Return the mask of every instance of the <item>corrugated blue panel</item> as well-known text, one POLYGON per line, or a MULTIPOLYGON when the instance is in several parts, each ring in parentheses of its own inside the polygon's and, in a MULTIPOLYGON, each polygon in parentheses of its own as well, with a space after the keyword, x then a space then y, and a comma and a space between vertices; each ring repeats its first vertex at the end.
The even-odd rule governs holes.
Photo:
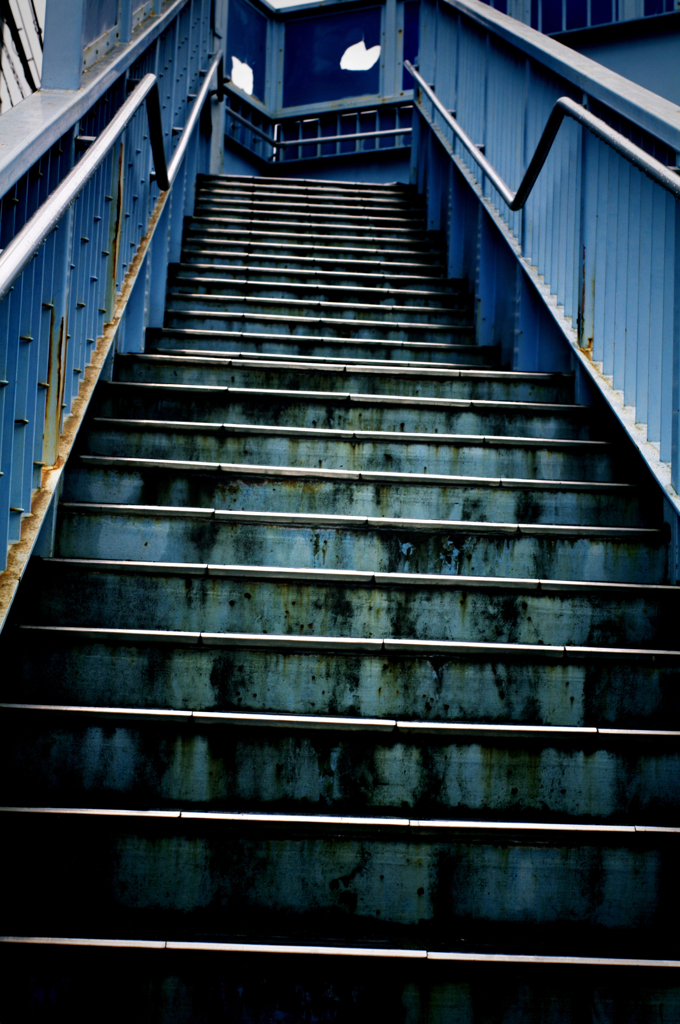
POLYGON ((340 67, 341 58, 349 47, 363 42, 367 50, 381 43, 381 8, 370 9, 291 22, 286 25, 284 63, 283 106, 288 107, 378 93, 380 86, 380 61, 376 61, 369 70, 345 70, 340 67))

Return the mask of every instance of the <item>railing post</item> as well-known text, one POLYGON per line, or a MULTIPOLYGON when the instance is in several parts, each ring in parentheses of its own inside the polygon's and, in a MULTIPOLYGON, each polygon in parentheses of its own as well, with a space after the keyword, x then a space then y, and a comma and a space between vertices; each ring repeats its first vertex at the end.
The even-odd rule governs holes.
POLYGON ((130 41, 132 33, 133 0, 119 0, 117 28, 120 43, 126 43, 130 41))
POLYGON ((83 61, 83 47, 82 43, 85 13, 87 0, 46 0, 43 61, 41 85, 43 89, 57 89, 76 90, 80 89, 83 61))
POLYGON ((673 383, 672 406, 672 439, 671 462, 671 482, 676 491, 680 492, 680 201, 676 200, 674 210, 674 239, 673 262, 672 266, 674 283, 673 323, 673 383))

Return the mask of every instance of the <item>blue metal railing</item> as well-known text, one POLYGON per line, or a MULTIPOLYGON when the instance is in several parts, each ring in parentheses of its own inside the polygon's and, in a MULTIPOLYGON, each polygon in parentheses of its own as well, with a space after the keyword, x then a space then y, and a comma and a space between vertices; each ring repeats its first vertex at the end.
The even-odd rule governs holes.
MULTIPOLYGON (((53 94, 58 116, 51 116, 38 138, 13 153, 0 170, 3 191, 0 206, 0 402, 0 571, 9 545, 20 542, 36 490, 46 488, 46 475, 63 461, 65 420, 90 395, 105 356, 114 343, 117 350, 142 350, 145 324, 162 322, 167 262, 178 258, 184 215, 192 212, 195 172, 208 169, 209 140, 199 127, 199 114, 218 63, 212 52, 213 38, 209 0, 175 0, 137 32, 134 42, 98 73, 95 66, 81 91, 53 94), (148 116, 138 98, 153 88, 158 135, 153 159, 148 116), (167 181, 162 151, 167 155, 167 181)), ((13 112, 19 130, 37 116, 30 106, 36 100, 51 115, 49 91, 31 98, 13 112)))
POLYGON ((312 115, 276 118, 266 114, 227 83, 226 92, 228 104, 225 121, 226 141, 236 144, 264 163, 286 162, 398 150, 410 148, 412 103, 379 103, 355 109, 324 110, 312 115))
POLYGON ((680 512, 680 419, 680 214, 674 171, 680 146, 680 119, 673 105, 528 28, 514 24, 476 0, 423 0, 419 71, 444 108, 439 110, 428 87, 420 90, 412 166, 427 197, 431 228, 449 229, 449 274, 468 279, 476 295, 479 342, 505 344, 506 361, 516 369, 564 368, 564 355, 540 329, 538 307, 567 340, 579 364, 607 399, 676 508, 680 512), (560 96, 583 118, 552 125, 553 144, 521 211, 505 181, 518 189, 560 96), (629 140, 660 171, 655 180, 648 166, 634 165, 613 136, 629 140), (462 223, 474 225, 471 242, 460 241, 462 223), (484 219, 469 216, 469 201, 481 204, 484 219), (472 153, 455 133, 458 125, 478 152, 472 153), (499 279, 516 266, 517 285, 499 279))

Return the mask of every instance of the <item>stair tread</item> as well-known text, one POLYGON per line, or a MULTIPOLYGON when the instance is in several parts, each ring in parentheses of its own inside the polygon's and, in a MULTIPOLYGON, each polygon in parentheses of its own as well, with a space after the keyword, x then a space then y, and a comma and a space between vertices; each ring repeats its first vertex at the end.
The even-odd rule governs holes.
POLYGON ((21 622, 18 627, 23 630, 38 631, 67 638, 82 638, 93 641, 110 639, 135 643, 157 642, 163 644, 182 644, 221 647, 263 648, 315 652, 364 653, 378 656, 414 654, 429 657, 437 654, 452 656, 519 658, 531 657, 554 662, 558 660, 621 660, 634 662, 663 660, 674 665, 680 663, 680 650, 629 647, 561 645, 443 640, 331 636, 259 633, 223 633, 157 629, 139 629, 96 626, 33 624, 21 622))
MULTIPOLYGON (((372 259, 354 259, 348 260, 343 255, 343 266, 354 265, 361 267, 378 267, 389 268, 393 275, 399 274, 402 268, 407 271, 417 268, 420 276, 429 276, 432 280, 439 281, 444 279, 439 276, 442 269, 441 265, 429 260, 424 263, 420 262, 395 261, 372 259), (433 271, 428 275, 427 270, 433 271)), ((265 257, 272 261, 303 263, 306 265, 329 264, 337 268, 337 258, 323 255, 311 256, 297 253, 291 256, 274 253, 265 257)), ((249 244, 250 251, 229 250, 224 248, 218 248, 217 253, 221 258, 230 259, 249 259, 258 258, 258 254, 252 250, 252 244, 249 244)), ((183 251, 184 256, 192 253, 208 255, 213 254, 218 243, 213 241, 213 249, 202 249, 194 245, 188 240, 183 251)), ((276 243, 269 248, 286 248, 280 243, 276 243)), ((308 246, 310 250, 314 251, 316 247, 308 246)), ((205 239, 205 244, 209 243, 211 239, 205 239)), ((298 250, 305 247, 297 246, 298 250)), ((360 250, 365 253, 369 250, 360 250)))
MULTIPOLYGON (((576 404, 484 399, 441 398, 428 396, 392 395, 337 391, 314 391, 282 389, 237 387, 230 385, 212 385, 133 381, 111 381, 109 387, 127 387, 172 390, 212 393, 217 392, 253 397, 260 395, 276 398, 293 398, 300 401, 320 399, 324 401, 353 402, 375 404, 392 404, 408 406, 426 406, 461 409, 500 410, 511 412, 527 412, 550 415, 561 414, 580 416, 590 415, 589 407, 576 404)), ((146 354, 128 356, 130 362, 146 363, 155 357, 146 354)))
MULTIPOLYGON (((469 314, 469 307, 423 306, 425 307, 348 301, 341 302, 328 300, 273 298, 262 296, 227 294, 215 295, 190 291, 183 291, 177 287, 183 279, 175 279, 173 287, 176 289, 168 295, 169 300, 196 300, 209 303, 221 304, 228 301, 234 303, 272 305, 301 307, 326 310, 347 309, 356 310, 363 313, 371 311, 390 312, 414 316, 420 313, 448 315, 458 312, 469 314)), ((409 323, 409 327, 418 327, 418 322, 409 323)), ((352 319, 347 322, 351 324, 358 321, 352 319)))
POLYGON ((254 435, 278 437, 302 437, 316 439, 370 441, 380 441, 386 444, 407 444, 411 443, 458 446, 462 445, 539 448, 551 448, 569 450, 585 449, 604 453, 612 449, 612 442, 596 440, 541 438, 504 435, 431 433, 307 427, 278 426, 252 423, 160 420, 146 420, 100 416, 92 418, 91 423, 103 426, 117 427, 140 431, 144 429, 254 435))
POLYGON ((627 527, 576 525, 554 525, 473 521, 414 519, 390 517, 327 515, 308 513, 284 513, 268 511, 226 510, 213 508, 81 502, 61 502, 61 510, 66 513, 126 515, 160 517, 211 519, 226 523, 273 523, 278 525, 305 526, 324 528, 366 530, 404 530, 410 532, 414 530, 491 534, 536 536, 606 538, 643 541, 665 539, 665 530, 652 527, 627 527))
POLYGON ((144 352, 116 354, 112 381, 101 383, 64 479, 52 556, 32 559, 8 634, 22 639, 28 668, 3 693, 7 737, 20 767, 13 795, 1 800, 16 837, 12 855, 23 880, 36 837, 55 853, 31 897, 15 943, 308 954, 520 963, 655 965, 677 962, 634 958, 641 949, 658 955, 670 879, 677 836, 673 797, 664 785, 678 771, 680 650, 674 650, 679 589, 674 583, 662 503, 605 410, 573 401, 582 395, 580 374, 503 370, 508 344, 477 345, 475 298, 449 272, 440 234, 428 231, 428 208, 411 187, 240 175, 200 176, 178 263, 170 266, 164 326, 147 330, 144 352), (307 864, 314 897, 289 910, 275 900, 294 876, 304 844, 320 845, 307 864), (55 909, 67 896, 83 938, 40 938, 61 931, 55 909), (374 882, 366 907, 351 905, 356 871, 374 882), (449 917, 469 938, 449 939, 440 920, 445 898, 455 905, 449 917), (206 904, 182 905, 184 884, 205 886, 206 904), (494 931, 475 954, 471 942, 490 921, 494 931), (597 957, 605 933, 617 957, 597 957), (229 889, 246 857, 248 879, 229 889), (535 952, 531 930, 555 953, 535 952), (484 917, 464 901, 484 898, 484 917), (557 912, 542 893, 554 885, 557 912), (400 883, 414 888, 389 902, 400 883))
POLYGON ((479 589, 537 591, 544 593, 593 593, 602 596, 612 590, 622 599, 643 594, 650 596, 679 596, 678 588, 672 585, 616 582, 560 580, 476 575, 470 576, 423 573, 418 574, 340 569, 330 569, 243 565, 219 565, 207 563, 134 561, 130 560, 50 557, 43 559, 43 564, 49 567, 71 569, 79 568, 96 572, 119 572, 142 575, 163 575, 223 577, 245 579, 275 580, 321 583, 343 582, 358 586, 393 587, 405 588, 430 587, 457 589, 479 589))
POLYGON ((563 491, 596 491, 613 493, 634 494, 639 486, 630 482, 586 481, 551 479, 457 476, 448 474, 366 471, 304 467, 166 459, 101 455, 89 455, 81 454, 78 459, 83 463, 93 465, 114 465, 208 472, 217 471, 224 473, 247 475, 357 481, 373 483, 392 483, 434 486, 443 484, 517 490, 524 489, 563 491))
POLYGON ((594 738, 648 742, 658 740, 680 741, 680 730, 658 729, 620 729, 607 727, 465 722, 446 722, 416 721, 408 719, 273 714, 175 709, 20 703, 0 703, 0 709, 21 713, 109 719, 145 722, 175 722, 232 727, 244 726, 293 730, 311 730, 328 729, 334 731, 393 733, 416 736, 465 737, 498 739, 524 738, 549 743, 558 740, 581 740, 594 738))

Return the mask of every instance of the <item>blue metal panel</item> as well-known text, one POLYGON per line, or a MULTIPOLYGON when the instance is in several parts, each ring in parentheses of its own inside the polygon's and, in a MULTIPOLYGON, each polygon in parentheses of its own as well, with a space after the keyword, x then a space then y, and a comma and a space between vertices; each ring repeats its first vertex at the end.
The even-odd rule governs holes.
MULTIPOLYGON (((403 6, 403 58, 412 63, 417 62, 419 41, 419 26, 420 4, 419 0, 408 0, 403 6)), ((413 80, 410 74, 404 69, 402 73, 402 89, 413 89, 413 80)))
POLYGON ((332 101, 348 97, 378 94, 380 83, 380 66, 377 62, 368 70, 345 70, 340 67, 340 61, 347 48, 363 41, 367 50, 381 43, 381 7, 375 7, 356 11, 291 21, 286 24, 284 58, 283 107, 291 107, 306 104, 332 101))
POLYGON ((43 89, 61 89, 76 90, 80 87, 82 64, 83 37, 87 0, 48 0, 45 13, 44 47, 41 84, 43 89))
POLYGON ((87 0, 83 30, 82 46, 86 46, 97 39, 117 24, 119 0, 87 0))
POLYGON ((253 72, 253 94, 261 100, 265 100, 265 85, 267 62, 266 40, 267 36, 267 19, 244 0, 230 0, 227 45, 227 74, 231 73, 232 56, 249 65, 253 72))

